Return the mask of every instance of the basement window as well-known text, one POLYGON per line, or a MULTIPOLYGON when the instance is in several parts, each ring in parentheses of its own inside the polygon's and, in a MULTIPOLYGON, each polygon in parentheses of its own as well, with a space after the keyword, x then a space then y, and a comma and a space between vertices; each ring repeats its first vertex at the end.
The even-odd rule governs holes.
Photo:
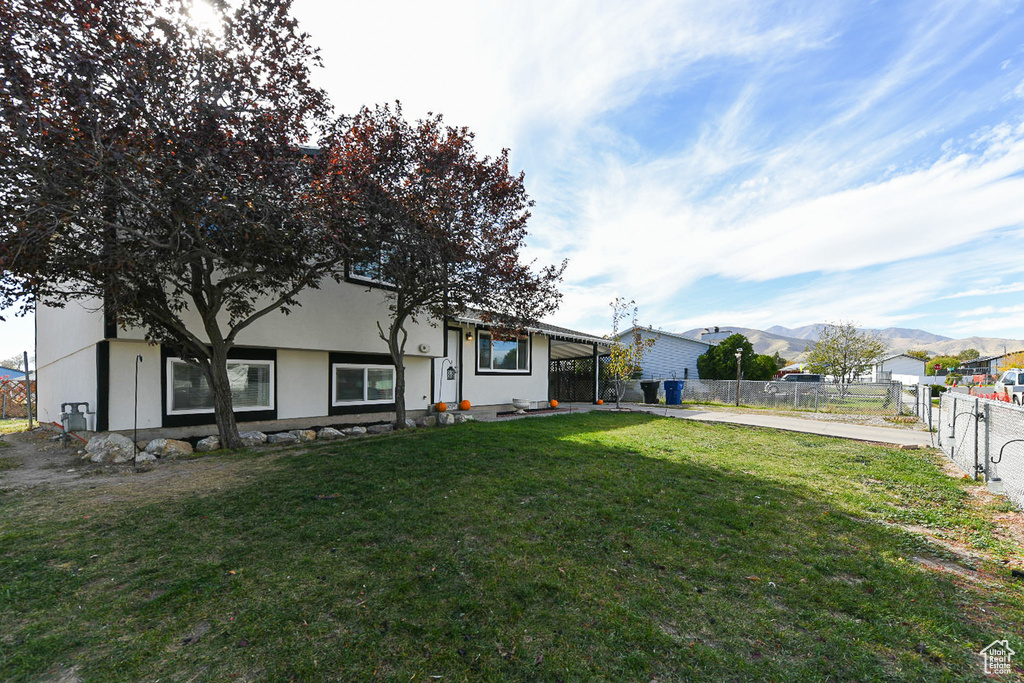
MULTIPOLYGON (((228 360, 227 371, 231 392, 233 408, 235 412, 270 410, 274 408, 275 361, 251 360, 228 360)), ((213 393, 201 368, 177 358, 167 358, 167 414, 172 415, 211 413, 215 410, 213 393)))
POLYGON ((395 370, 394 366, 376 365, 332 364, 332 404, 335 406, 361 404, 382 404, 394 402, 395 370))

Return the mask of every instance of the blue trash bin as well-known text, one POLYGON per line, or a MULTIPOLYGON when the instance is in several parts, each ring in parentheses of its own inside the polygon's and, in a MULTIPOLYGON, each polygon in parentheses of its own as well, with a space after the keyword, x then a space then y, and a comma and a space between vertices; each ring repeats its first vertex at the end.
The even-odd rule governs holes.
POLYGON ((666 404, 671 405, 681 405, 681 401, 684 382, 681 380, 665 380, 664 383, 666 398, 666 404))

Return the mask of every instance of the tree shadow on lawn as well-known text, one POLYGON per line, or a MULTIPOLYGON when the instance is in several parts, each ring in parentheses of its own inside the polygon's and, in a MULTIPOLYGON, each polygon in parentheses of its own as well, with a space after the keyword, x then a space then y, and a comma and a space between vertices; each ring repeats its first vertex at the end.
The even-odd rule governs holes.
MULTIPOLYGON (((1020 592, 1005 596, 1012 618, 991 607, 980 624, 971 603, 993 599, 902 559, 928 550, 917 537, 873 522, 811 485, 749 470, 757 460, 819 458, 823 447, 837 460, 885 459, 889 451, 847 442, 752 431, 759 453, 739 452, 712 460, 707 456, 730 439, 728 429, 638 415, 586 415, 428 431, 316 447, 227 492, 152 504, 118 506, 96 516, 5 531, 0 566, 7 607, 0 607, 0 678, 31 680, 56 662, 77 662, 87 680, 137 680, 194 676, 199 680, 359 680, 432 675, 454 680, 978 680, 982 672, 973 654, 996 638, 1016 638, 1020 631, 1020 592)), ((16 499, 0 501, 12 513, 16 499)))

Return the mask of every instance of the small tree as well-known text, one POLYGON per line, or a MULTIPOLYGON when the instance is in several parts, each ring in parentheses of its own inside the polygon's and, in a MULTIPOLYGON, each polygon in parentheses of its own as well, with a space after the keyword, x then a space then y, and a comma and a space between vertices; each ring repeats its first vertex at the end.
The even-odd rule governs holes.
POLYGON ((606 368, 615 388, 616 409, 621 409, 621 400, 624 395, 627 383, 636 372, 642 369, 642 361, 647 352, 656 344, 656 338, 644 337, 638 324, 638 307, 633 300, 627 301, 619 296, 610 305, 613 311, 612 333, 609 352, 610 356, 606 368), (620 326, 626 320, 630 320, 629 343, 623 343, 618 340, 620 333, 620 326))
POLYGON ((997 372, 1001 373, 1012 368, 1024 368, 1024 351, 1018 351, 1007 355, 1000 361, 997 367, 997 372))
POLYGON ((845 393, 847 387, 859 373, 864 372, 886 352, 886 345, 877 337, 870 333, 860 331, 853 322, 826 323, 821 329, 817 341, 809 348, 806 363, 808 368, 813 372, 832 376, 840 386, 841 393, 845 393))
POLYGON ((26 311, 37 301, 60 306, 73 299, 98 300, 122 327, 140 327, 149 341, 158 342, 200 367, 210 387, 222 444, 240 446, 226 361, 241 332, 263 316, 297 305, 296 296, 332 271, 343 230, 326 222, 327 197, 316 195, 317 160, 299 148, 328 112, 326 93, 310 84, 310 68, 318 62, 317 53, 289 15, 290 0, 246 0, 212 4, 220 20, 216 32, 200 28, 189 18, 190 0, 57 0, 43 3, 14 0, 0 4, 0 79, 5 85, 0 104, 0 221, 0 308, 21 301, 26 311))
POLYGON ((932 358, 926 362, 926 375, 934 376, 938 365, 938 369, 947 371, 959 368, 961 360, 956 356, 944 356, 940 355, 932 358))
POLYGON ((737 333, 724 339, 718 344, 710 348, 696 360, 699 376, 703 379, 728 380, 736 378, 736 351, 741 350, 740 365, 742 376, 748 380, 763 381, 771 379, 780 367, 772 356, 756 354, 751 343, 744 335, 737 333))
POLYGON ((926 350, 909 350, 905 352, 905 355, 927 362, 931 359, 931 354, 926 350))
POLYGON ((338 122, 324 149, 330 168, 328 187, 340 198, 339 211, 361 225, 361 234, 350 260, 380 282, 391 313, 388 323, 377 327, 395 365, 396 427, 405 427, 405 353, 408 323, 422 316, 434 321, 460 315, 473 307, 492 325, 492 335, 516 337, 524 326, 554 311, 561 296, 555 287, 566 265, 544 267, 538 274, 519 260, 531 204, 525 192, 523 174, 509 174, 507 149, 496 158, 478 157, 473 148, 473 134, 466 129, 445 126, 439 114, 410 124, 402 116, 400 103, 393 110, 385 104, 338 122))

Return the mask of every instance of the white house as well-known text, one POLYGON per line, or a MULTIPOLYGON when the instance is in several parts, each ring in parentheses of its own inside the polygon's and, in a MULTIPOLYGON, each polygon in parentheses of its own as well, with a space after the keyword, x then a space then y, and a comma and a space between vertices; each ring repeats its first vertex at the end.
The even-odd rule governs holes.
POLYGON ((920 384, 925 374, 926 361, 903 354, 896 354, 884 358, 878 361, 864 374, 859 377, 859 381, 872 382, 898 381, 907 384, 920 384))
MULTIPOLYGON (((303 292, 290 315, 271 314, 260 319, 240 334, 229 363, 235 411, 241 428, 274 430, 345 423, 394 420, 394 366, 375 324, 386 326, 389 315, 384 291, 357 281, 346 281, 303 292)), ((59 423, 61 403, 89 401, 93 430, 126 431, 137 426, 142 435, 194 436, 215 433, 212 398, 201 370, 178 359, 169 349, 146 342, 140 329, 119 329, 105 318, 101 301, 71 302, 64 308, 38 307, 36 318, 39 421, 59 423)), ((456 403, 463 399, 499 410, 509 407, 514 397, 540 404, 549 400, 549 358, 594 357, 607 351, 602 339, 578 332, 542 325, 530 329, 524 338, 508 341, 493 338, 484 321, 470 318, 409 324, 406 363, 406 404, 411 416, 424 415, 436 402, 456 403)), ((193 331, 203 330, 197 320, 185 320, 193 331)))
POLYGON ((655 343, 646 353, 642 361, 643 379, 698 379, 697 358, 707 352, 713 343, 696 340, 680 334, 646 328, 631 328, 621 333, 614 339, 623 343, 629 343, 635 329, 639 332, 642 338, 655 339, 655 343))

